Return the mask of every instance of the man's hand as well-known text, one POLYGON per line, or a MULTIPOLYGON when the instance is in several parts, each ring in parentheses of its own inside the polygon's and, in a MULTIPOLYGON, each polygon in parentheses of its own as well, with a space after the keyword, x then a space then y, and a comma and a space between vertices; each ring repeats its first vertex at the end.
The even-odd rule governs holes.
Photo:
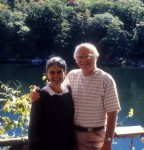
POLYGON ((31 100, 31 102, 36 102, 34 101, 39 100, 40 96, 39 90, 41 89, 38 87, 37 87, 31 91, 29 96, 31 100))

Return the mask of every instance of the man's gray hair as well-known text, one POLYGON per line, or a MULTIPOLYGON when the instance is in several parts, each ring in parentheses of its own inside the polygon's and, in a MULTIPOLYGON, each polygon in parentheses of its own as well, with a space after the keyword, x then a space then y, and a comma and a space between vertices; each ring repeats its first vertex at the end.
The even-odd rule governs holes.
POLYGON ((99 53, 94 45, 90 43, 82 43, 78 45, 77 45, 74 52, 74 55, 73 55, 76 60, 76 54, 79 49, 84 48, 88 49, 89 50, 94 53, 95 57, 99 57, 99 53))

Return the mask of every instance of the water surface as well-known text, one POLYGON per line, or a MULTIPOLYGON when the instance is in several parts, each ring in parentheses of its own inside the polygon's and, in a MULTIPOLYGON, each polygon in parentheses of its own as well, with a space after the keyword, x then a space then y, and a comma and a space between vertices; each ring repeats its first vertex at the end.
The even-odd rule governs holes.
MULTIPOLYGON (((137 68, 130 68, 110 67, 101 68, 106 71, 112 75, 116 82, 120 101, 121 105, 121 110, 119 113, 117 126, 139 125, 144 126, 144 74, 144 70, 137 68), (127 118, 128 113, 131 107, 132 108, 134 109, 134 116, 131 118, 127 118)), ((33 66, 29 64, 0 64, 0 79, 3 83, 7 83, 9 81, 14 81, 18 80, 22 85, 21 89, 22 93, 30 92, 29 91, 29 86, 32 85, 38 85, 42 88, 45 84, 42 80, 43 73, 45 72, 45 66, 33 66)), ((128 150, 130 149, 130 145, 131 139, 129 138, 123 138, 121 139, 115 139, 113 145, 113 150, 128 150)), ((141 139, 142 138, 138 137, 133 139, 133 145, 135 148, 135 150, 141 150, 144 148, 144 144, 141 141, 141 139)), ((0 115, 2 115, 1 111, 0 115)))

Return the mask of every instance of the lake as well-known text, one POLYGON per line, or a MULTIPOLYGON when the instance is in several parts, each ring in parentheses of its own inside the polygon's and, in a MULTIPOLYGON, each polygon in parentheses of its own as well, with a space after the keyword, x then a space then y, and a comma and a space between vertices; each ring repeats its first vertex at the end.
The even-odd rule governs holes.
MULTIPOLYGON (((103 67, 102 69, 106 71, 112 75, 116 82, 118 90, 119 97, 121 105, 121 110, 118 117, 118 122, 117 126, 138 125, 144 126, 144 112, 143 114, 144 108, 144 70, 138 68, 110 67, 103 67), (132 108, 134 109, 134 116, 131 118, 127 118, 128 113, 131 107, 132 108)), ((42 80, 43 73, 45 72, 45 66, 33 66, 29 64, 0 64, 0 79, 3 83, 7 83, 9 81, 14 81, 18 80, 22 85, 21 89, 22 93, 30 92, 29 91, 29 86, 32 85, 38 85, 42 88, 45 84, 42 80)), ((113 143, 113 150, 129 150, 130 148, 130 138, 122 138, 120 139, 115 139, 113 143)), ((133 145, 135 148, 135 150, 141 150, 144 148, 144 144, 141 141, 141 139, 142 138, 138 137, 133 139, 133 145)), ((1 113, 0 113, 1 116, 3 114, 1 113)))

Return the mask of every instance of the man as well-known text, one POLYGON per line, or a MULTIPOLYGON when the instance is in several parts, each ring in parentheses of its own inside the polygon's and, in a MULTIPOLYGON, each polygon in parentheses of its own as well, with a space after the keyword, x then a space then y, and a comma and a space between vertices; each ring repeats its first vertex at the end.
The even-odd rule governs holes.
MULTIPOLYGON (((116 125, 117 121, 117 115, 120 108, 116 86, 115 82, 111 75, 96 67, 96 63, 98 59, 99 54, 95 46, 89 43, 82 43, 75 48, 74 55, 75 60, 78 65, 80 69, 75 69, 69 72, 65 80, 65 84, 69 84, 72 90, 72 95, 74 103, 75 111, 74 123, 75 127, 75 132, 77 143, 77 150, 112 150, 112 143, 114 135, 116 125)), ((34 95, 31 94, 32 100, 36 99, 34 95)))

